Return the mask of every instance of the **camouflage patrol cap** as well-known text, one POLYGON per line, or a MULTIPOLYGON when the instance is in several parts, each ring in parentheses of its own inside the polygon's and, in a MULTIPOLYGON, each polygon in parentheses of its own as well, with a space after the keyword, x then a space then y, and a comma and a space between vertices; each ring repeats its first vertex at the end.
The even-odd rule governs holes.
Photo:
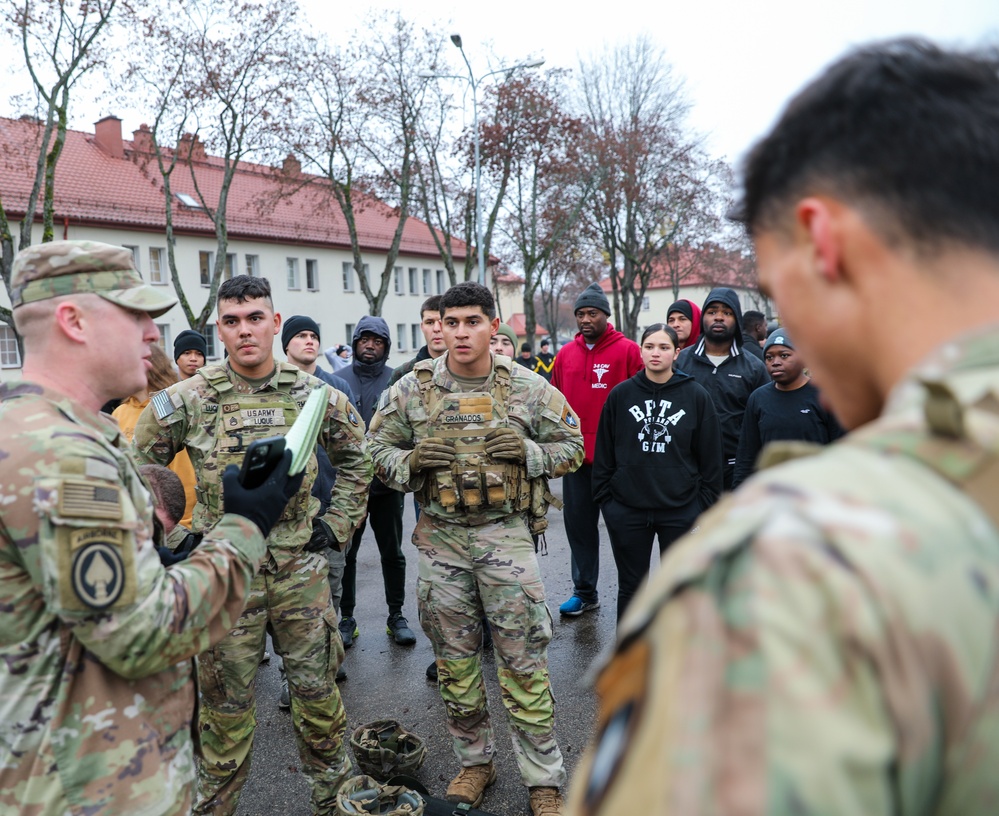
POLYGON ((14 309, 22 305, 69 294, 92 293, 124 308, 147 312, 154 318, 163 314, 178 302, 176 297, 146 285, 135 268, 131 251, 123 247, 90 241, 75 240, 50 242, 27 247, 18 254, 13 263, 11 301, 14 309))

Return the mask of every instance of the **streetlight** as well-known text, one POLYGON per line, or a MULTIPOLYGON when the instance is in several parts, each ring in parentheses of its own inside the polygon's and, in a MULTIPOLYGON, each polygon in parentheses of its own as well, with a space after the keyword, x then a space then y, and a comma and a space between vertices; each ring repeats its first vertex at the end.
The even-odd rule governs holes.
POLYGON ((515 70, 538 67, 544 64, 545 60, 539 57, 488 72, 476 78, 468 57, 464 51, 461 36, 455 32, 450 37, 453 44, 460 50, 468 71, 468 78, 458 75, 442 74, 427 70, 419 71, 418 76, 428 79, 441 78, 467 79, 472 90, 473 98, 474 160, 475 190, 475 215, 478 264, 477 281, 482 284, 485 280, 485 258, 482 226, 480 141, 477 98, 477 90, 480 83, 488 77, 502 73, 511 73, 515 70))

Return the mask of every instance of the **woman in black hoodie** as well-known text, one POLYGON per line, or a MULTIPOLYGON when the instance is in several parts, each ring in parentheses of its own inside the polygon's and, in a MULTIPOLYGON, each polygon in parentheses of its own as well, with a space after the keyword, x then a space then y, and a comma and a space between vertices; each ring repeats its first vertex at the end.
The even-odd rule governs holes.
POLYGON ((690 376, 672 368, 678 352, 676 331, 663 324, 654 324, 642 334, 641 351, 645 369, 612 389, 600 416, 592 474, 594 499, 600 504, 609 533, 619 578, 617 612, 619 621, 632 598, 648 574, 653 542, 658 535, 660 554, 678 537, 689 530, 698 515, 712 505, 721 493, 723 459, 719 424, 710 395, 690 376))

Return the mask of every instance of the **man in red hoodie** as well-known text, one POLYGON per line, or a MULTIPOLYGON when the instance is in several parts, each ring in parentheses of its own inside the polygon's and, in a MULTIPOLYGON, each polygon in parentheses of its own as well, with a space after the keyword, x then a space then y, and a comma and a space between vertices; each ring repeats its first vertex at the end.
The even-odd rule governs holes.
POLYGON ((611 389, 643 368, 639 346, 608 323, 610 312, 609 301, 598 283, 593 283, 580 294, 573 307, 579 330, 573 342, 562 347, 555 358, 551 381, 564 395, 579 418, 585 444, 585 459, 579 469, 563 477, 564 521, 571 554, 571 569, 574 588, 573 595, 558 608, 562 615, 577 616, 599 607, 597 584, 599 573, 599 508, 592 496, 591 476, 596 437, 601 411, 611 389))

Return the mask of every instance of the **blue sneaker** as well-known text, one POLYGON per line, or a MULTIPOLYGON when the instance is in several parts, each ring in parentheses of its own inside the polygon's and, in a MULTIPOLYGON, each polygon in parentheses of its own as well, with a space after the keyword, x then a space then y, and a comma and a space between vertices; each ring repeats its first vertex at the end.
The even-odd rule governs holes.
POLYGON ((574 594, 558 608, 561 615, 570 616, 578 616, 586 612, 597 609, 600 605, 599 601, 590 602, 586 602, 574 594))

